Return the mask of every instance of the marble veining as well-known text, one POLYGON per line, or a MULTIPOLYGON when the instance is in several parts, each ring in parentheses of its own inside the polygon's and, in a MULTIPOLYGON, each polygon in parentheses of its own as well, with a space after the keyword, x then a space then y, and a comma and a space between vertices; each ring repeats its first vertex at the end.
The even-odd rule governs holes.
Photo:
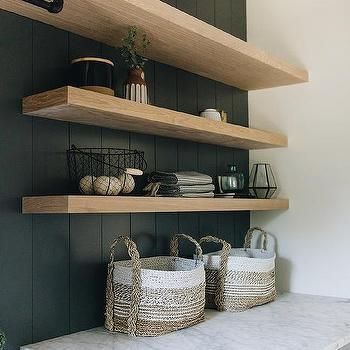
POLYGON ((206 321, 196 326, 155 338, 147 338, 143 337, 133 338, 123 334, 106 332, 102 327, 57 338, 32 345, 22 346, 21 350, 143 350, 147 349, 160 350, 205 350, 297 350, 301 349, 312 350, 337 350, 350 343, 350 300, 288 293, 280 296, 275 302, 240 313, 221 312, 206 310, 206 321))

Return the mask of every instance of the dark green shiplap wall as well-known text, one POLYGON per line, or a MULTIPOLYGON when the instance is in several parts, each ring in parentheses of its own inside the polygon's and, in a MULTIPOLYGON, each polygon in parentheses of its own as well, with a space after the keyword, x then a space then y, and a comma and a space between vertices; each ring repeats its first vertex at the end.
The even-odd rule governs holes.
MULTIPOLYGON (((65 150, 73 143, 79 146, 136 148, 144 151, 150 170, 198 170, 212 175, 225 171, 227 163, 235 162, 248 175, 248 152, 177 140, 21 116, 21 98, 27 95, 66 85, 70 60, 78 56, 97 55, 111 58, 116 64, 117 91, 119 95, 127 71, 117 50, 101 44, 7 12, 0 11, 0 327, 6 331, 8 338, 8 349, 17 349, 22 345, 101 325, 103 320, 105 274, 109 245, 117 234, 130 234, 137 243, 142 256, 168 253, 169 236, 176 232, 190 233, 196 237, 202 234, 217 234, 237 246, 242 245, 242 238, 249 225, 249 212, 235 213, 197 213, 90 215, 20 215, 20 199, 23 195, 34 194, 67 193, 68 187, 65 150)), ((146 71, 152 102, 156 105, 196 114, 203 109, 215 106, 228 112, 230 122, 248 126, 247 92, 156 62, 149 62, 146 71)), ((246 39, 246 0, 167 0, 168 3, 242 39, 246 39)), ((185 246, 184 254, 190 254, 190 246, 185 246)))

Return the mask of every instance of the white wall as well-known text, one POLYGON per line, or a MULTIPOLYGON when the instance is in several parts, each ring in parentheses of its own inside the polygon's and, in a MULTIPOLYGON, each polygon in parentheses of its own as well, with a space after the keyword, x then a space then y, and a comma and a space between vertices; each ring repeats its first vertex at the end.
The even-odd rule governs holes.
POLYGON ((307 68, 310 74, 310 83, 264 90, 249 93, 250 126, 285 133, 289 138, 289 145, 287 149, 251 152, 251 162, 262 160, 272 164, 281 188, 280 196, 290 198, 290 210, 278 213, 252 213, 252 223, 264 226, 278 238, 278 284, 280 289, 302 293, 346 297, 350 297, 350 130, 350 0, 247 0, 248 26, 248 41, 282 58, 307 68))

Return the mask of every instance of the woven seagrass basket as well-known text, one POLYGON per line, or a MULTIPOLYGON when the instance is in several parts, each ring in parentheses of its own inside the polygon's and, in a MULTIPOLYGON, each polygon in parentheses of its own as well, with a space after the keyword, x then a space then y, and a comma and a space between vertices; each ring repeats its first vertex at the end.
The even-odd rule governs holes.
POLYGON ((205 276, 204 265, 202 261, 202 250, 198 242, 189 236, 180 234, 173 237, 170 246, 172 256, 163 256, 147 258, 140 258, 136 244, 128 238, 123 236, 118 237, 111 246, 110 259, 108 270, 106 297, 106 313, 105 326, 108 330, 126 333, 135 336, 157 336, 194 325, 204 320, 205 292, 205 276), (178 238, 187 239, 195 244, 197 260, 178 258, 178 238), (122 242, 126 244, 131 261, 114 261, 116 246, 122 242))
POLYGON ((214 308, 220 311, 243 311, 247 309, 273 301, 276 297, 275 276, 275 251, 267 251, 267 236, 266 232, 259 228, 255 228, 249 229, 246 235, 244 249, 231 249, 231 245, 225 241, 212 236, 208 236, 204 237, 200 240, 200 244, 207 242, 214 242, 222 245, 221 251, 203 255, 203 260, 205 264, 206 278, 206 308, 214 308), (254 231, 260 231, 262 245, 261 249, 251 249, 251 243, 254 231))

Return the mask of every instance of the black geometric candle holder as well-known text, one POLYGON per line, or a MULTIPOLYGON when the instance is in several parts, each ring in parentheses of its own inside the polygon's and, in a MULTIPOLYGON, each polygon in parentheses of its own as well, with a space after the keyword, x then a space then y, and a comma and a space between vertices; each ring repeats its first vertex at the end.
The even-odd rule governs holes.
POLYGON ((258 163, 253 165, 250 175, 249 180, 249 191, 251 195, 257 198, 262 199, 271 199, 276 192, 277 188, 276 182, 272 170, 271 165, 266 163, 258 163))

